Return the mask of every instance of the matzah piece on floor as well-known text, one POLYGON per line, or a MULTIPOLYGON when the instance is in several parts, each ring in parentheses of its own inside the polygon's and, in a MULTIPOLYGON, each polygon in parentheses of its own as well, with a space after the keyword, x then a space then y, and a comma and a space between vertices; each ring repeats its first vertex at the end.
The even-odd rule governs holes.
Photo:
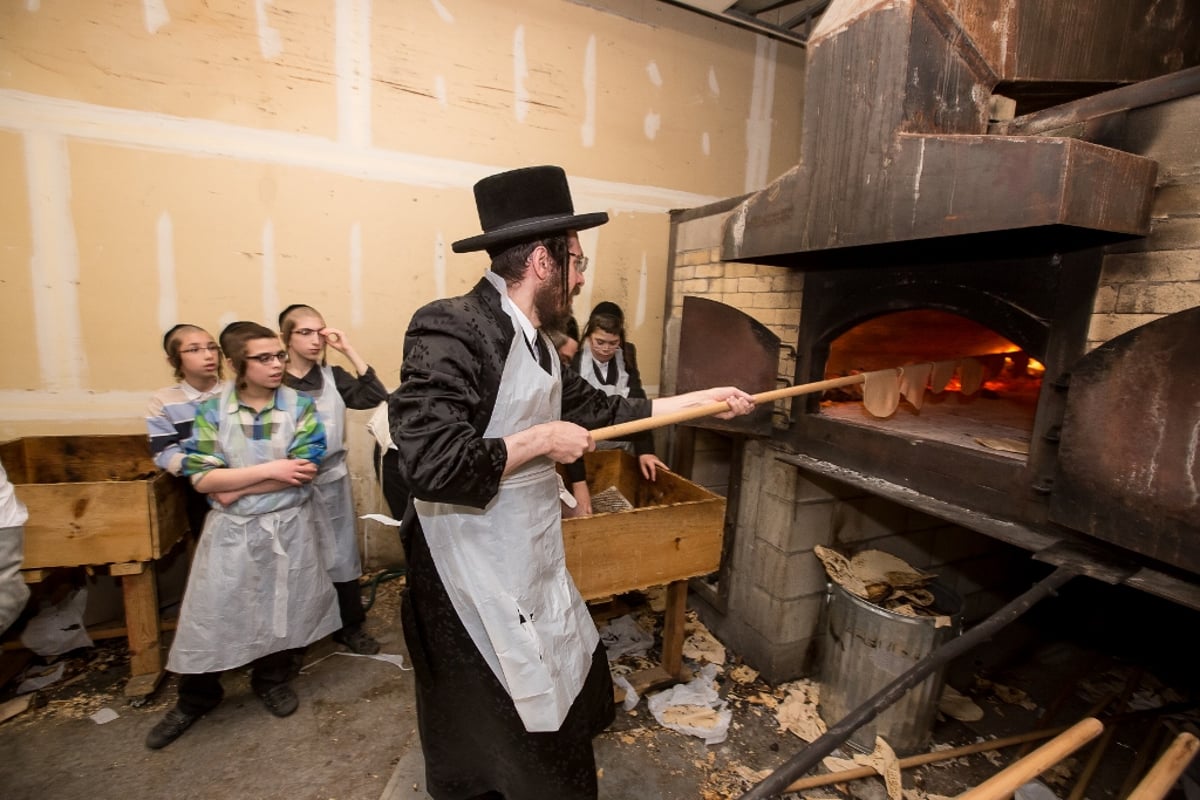
POLYGON ((634 508, 633 504, 621 494, 615 485, 607 488, 597 493, 592 496, 592 509, 594 514, 616 512, 630 510, 634 508))

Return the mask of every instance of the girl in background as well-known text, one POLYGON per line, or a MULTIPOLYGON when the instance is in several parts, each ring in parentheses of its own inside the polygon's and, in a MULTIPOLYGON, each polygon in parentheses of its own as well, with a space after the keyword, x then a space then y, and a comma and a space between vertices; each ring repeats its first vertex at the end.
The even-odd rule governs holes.
MULTIPOLYGON (((208 332, 197 326, 185 323, 176 325, 166 332, 161 343, 168 363, 173 368, 176 383, 154 392, 148 406, 146 419, 151 453, 156 465, 174 475, 180 475, 184 454, 181 443, 190 437, 197 407, 208 398, 219 395, 224 385, 221 349, 208 332)), ((207 498, 192 489, 189 482, 186 513, 193 538, 200 535, 209 506, 207 498)))
MULTIPOLYGON (((626 342, 623 313, 615 303, 603 302, 594 309, 582 333, 579 348, 573 359, 573 366, 585 381, 609 395, 617 395, 629 398, 646 398, 637 367, 632 344, 626 342)), ((597 449, 631 449, 638 458, 640 470, 646 479, 652 481, 656 479, 657 469, 667 467, 654 453, 653 434, 649 431, 632 436, 632 444, 623 442, 598 442, 597 449)), ((567 467, 570 490, 576 500, 576 508, 569 516, 592 514, 590 493, 587 486, 584 462, 581 458, 567 467)))
POLYGON ((358 354, 341 330, 327 326, 319 313, 309 305, 293 304, 284 309, 278 318, 282 339, 289 355, 284 384, 311 397, 314 401, 327 435, 327 451, 315 484, 315 502, 326 565, 338 597, 343 627, 332 637, 356 653, 373 654, 379 652, 379 643, 362 629, 365 618, 358 579, 361 575, 361 563, 344 438, 346 408, 370 409, 387 399, 387 391, 372 369, 358 354), (326 345, 331 346, 349 360, 358 376, 352 376, 341 367, 326 365, 326 345))

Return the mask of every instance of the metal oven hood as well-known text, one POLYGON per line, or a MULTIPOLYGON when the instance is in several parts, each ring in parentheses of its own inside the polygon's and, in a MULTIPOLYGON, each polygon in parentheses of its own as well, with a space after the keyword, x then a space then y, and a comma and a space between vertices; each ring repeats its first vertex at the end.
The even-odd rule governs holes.
POLYGON ((1147 233, 1156 173, 1154 160, 1077 139, 1048 136, 988 134, 997 88, 1021 88, 1028 96, 1063 97, 1141 80, 1197 63, 1199 11, 1179 6, 1172 25, 1162 25, 1148 1, 1104 0, 1082 4, 1068 0, 834 0, 809 39, 801 161, 771 185, 747 198, 726 222, 722 258, 803 267, 814 261, 827 266, 833 250, 1016 231, 1051 232, 1058 239, 1094 241, 1147 233), (1068 35, 1081 29, 1094 37, 1081 49, 1068 35))

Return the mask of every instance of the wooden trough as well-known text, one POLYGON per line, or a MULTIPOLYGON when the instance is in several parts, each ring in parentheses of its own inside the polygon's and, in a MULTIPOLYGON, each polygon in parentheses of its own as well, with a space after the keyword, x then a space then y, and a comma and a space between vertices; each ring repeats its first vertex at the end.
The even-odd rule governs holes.
POLYGON ((145 435, 125 435, 61 436, 25 437, 0 444, 0 457, 17 496, 28 508, 29 517, 25 525, 23 572, 28 582, 39 582, 51 568, 109 565, 110 573, 121 577, 126 620, 124 632, 129 642, 131 677, 125 693, 133 697, 149 694, 160 679, 163 667, 154 562, 169 552, 187 531, 185 480, 158 470, 150 456, 145 435))
POLYGON ((585 455, 589 488, 593 496, 613 486, 634 505, 634 509, 563 520, 563 533, 567 566, 584 600, 596 600, 625 592, 666 585, 667 603, 664 618, 662 667, 629 677, 637 691, 686 678, 682 665, 683 630, 688 579, 716 572, 720 566, 726 499, 662 468, 653 483, 642 478, 636 458, 623 450, 601 450, 585 455))

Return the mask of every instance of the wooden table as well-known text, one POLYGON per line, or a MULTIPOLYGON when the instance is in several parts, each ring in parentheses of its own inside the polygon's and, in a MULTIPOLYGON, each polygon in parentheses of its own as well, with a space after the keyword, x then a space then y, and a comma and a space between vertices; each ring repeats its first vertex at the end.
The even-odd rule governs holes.
POLYGON ((656 482, 642 478, 635 457, 621 450, 603 450, 585 454, 589 488, 594 495, 614 485, 635 507, 630 510, 563 520, 563 534, 567 566, 584 600, 592 600, 662 585, 667 587, 661 666, 629 675, 630 682, 638 692, 689 678, 681 664, 688 579, 716 572, 720 564, 726 500, 670 471, 659 470, 656 482))
POLYGON ((25 437, 0 444, 0 458, 18 497, 28 507, 22 573, 29 584, 44 580, 53 569, 68 567, 102 567, 121 580, 126 626, 88 632, 94 638, 123 635, 128 639, 131 676, 124 693, 132 698, 148 695, 155 689, 163 673, 164 663, 154 563, 172 550, 187 532, 185 480, 158 470, 151 460, 145 435, 102 435, 25 437))

